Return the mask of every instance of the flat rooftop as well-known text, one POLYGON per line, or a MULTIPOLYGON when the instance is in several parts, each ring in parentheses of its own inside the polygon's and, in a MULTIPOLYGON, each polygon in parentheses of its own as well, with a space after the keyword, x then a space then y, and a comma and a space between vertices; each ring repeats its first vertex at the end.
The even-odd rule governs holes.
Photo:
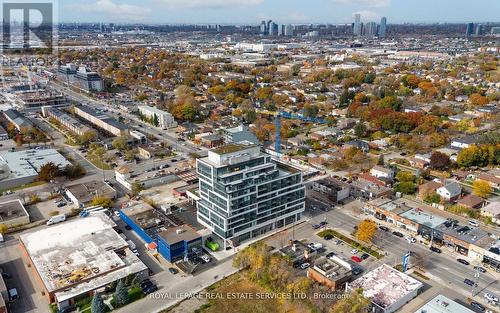
POLYGON ((41 149, 37 150, 33 149, 26 150, 10 152, 4 152, 0 154, 0 161, 3 161, 7 165, 11 172, 9 178, 19 178, 33 176, 37 176, 40 168, 47 163, 51 162, 60 167, 64 167, 72 164, 63 157, 56 149, 41 149))
POLYGON ((446 221, 440 225, 438 225, 435 229, 443 233, 451 236, 468 243, 476 243, 486 236, 488 236, 488 233, 484 231, 479 228, 472 227, 467 225, 461 225, 457 223, 453 223, 452 221, 446 221))
POLYGON ((426 212, 419 208, 414 208, 400 214, 400 216, 407 219, 422 225, 432 228, 434 228, 446 222, 446 219, 426 212))
POLYGON ((96 196, 114 196, 116 191, 110 186, 106 183, 102 181, 96 180, 97 181, 92 181, 79 184, 72 185, 65 188, 81 203, 89 202, 96 196))
POLYGON ((379 206, 382 209, 389 212, 392 212, 399 215, 410 210, 415 209, 404 199, 396 199, 396 200, 387 202, 379 206))
POLYGON ((128 249, 128 243, 113 229, 116 225, 110 218, 103 214, 95 214, 88 217, 75 219, 54 225, 47 228, 20 235, 20 240, 27 252, 43 283, 49 292, 56 292, 57 300, 61 301, 101 287, 126 276, 144 270, 148 268, 132 253, 125 254, 128 249))
POLYGON ((0 223, 4 223, 20 217, 25 217, 29 216, 24 206, 18 198, 17 200, 13 200, 5 202, 0 203, 0 223))
POLYGON ((384 309, 389 307, 405 296, 421 288, 424 284, 406 274, 402 273, 386 264, 382 264, 382 265, 348 284, 349 288, 354 289, 363 288, 363 295, 371 300, 376 305, 384 309))
POLYGON ((222 155, 242 151, 256 146, 254 145, 234 144, 230 144, 228 145, 222 146, 218 148, 212 150, 210 151, 220 155, 222 155))
POLYGON ((439 294, 416 311, 413 313, 473 313, 475 312, 458 303, 440 294, 439 294))
POLYGON ((158 236, 164 239, 168 244, 174 244, 183 241, 189 242, 196 239, 202 237, 195 230, 190 227, 186 225, 180 225, 182 226, 174 227, 170 228, 162 232, 158 233, 158 236))

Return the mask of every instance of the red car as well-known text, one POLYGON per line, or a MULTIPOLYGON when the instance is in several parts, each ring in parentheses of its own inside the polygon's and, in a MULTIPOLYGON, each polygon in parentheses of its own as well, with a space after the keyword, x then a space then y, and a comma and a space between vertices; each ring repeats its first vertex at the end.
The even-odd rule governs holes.
POLYGON ((351 259, 356 262, 358 263, 362 262, 362 259, 360 257, 356 256, 352 256, 351 259))

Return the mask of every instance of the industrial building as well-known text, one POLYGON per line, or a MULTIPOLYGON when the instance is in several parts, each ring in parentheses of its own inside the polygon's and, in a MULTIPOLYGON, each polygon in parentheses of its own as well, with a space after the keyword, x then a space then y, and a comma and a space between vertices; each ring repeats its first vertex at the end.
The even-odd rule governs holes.
POLYGON ((352 268, 350 264, 336 256, 328 258, 322 258, 315 261, 313 267, 308 269, 307 273, 307 277, 324 285, 333 290, 344 288, 346 283, 349 281, 352 276, 352 268))
POLYGON ((231 144, 209 151, 207 157, 197 159, 197 172, 199 176, 199 194, 201 199, 197 203, 197 217, 199 222, 213 232, 224 243, 224 250, 229 242, 236 247, 242 242, 262 235, 274 229, 293 224, 302 218, 302 214, 305 208, 305 190, 301 172, 283 164, 272 160, 270 155, 260 151, 260 147, 255 145, 231 144))
POLYGON ((351 292, 358 289, 362 289, 363 296, 371 300, 372 306, 371 312, 380 313, 391 313, 396 311, 416 297, 423 286, 422 283, 406 274, 399 271, 386 264, 383 264, 370 272, 358 278, 352 282, 346 284, 346 291, 351 292))
POLYGON ((105 114, 92 109, 86 106, 75 106, 75 114, 76 114, 86 120, 98 127, 110 133, 115 136, 129 135, 129 128, 124 124, 119 122, 105 114))
POLYGON ((18 198, 17 200, 13 200, 5 202, 0 203, 0 225, 7 225, 8 227, 24 225, 30 223, 30 218, 28 213, 26 209, 22 203, 18 198))
POLYGON ((93 130, 67 114, 57 108, 46 106, 42 107, 42 113, 44 117, 53 118, 58 122, 64 127, 76 135, 81 136, 84 134, 93 130))
POLYGON ((13 109, 9 109, 4 111, 3 112, 3 113, 5 117, 9 122, 15 126, 17 130, 21 131, 23 129, 28 129, 33 127, 33 123, 21 113, 17 110, 13 109))
POLYGON ((66 187, 66 194, 77 207, 82 208, 91 204, 93 198, 98 196, 113 199, 117 198, 117 193, 115 189, 114 189, 105 182, 96 180, 98 181, 92 181, 80 184, 71 185, 66 187))
POLYGON ((12 188, 33 182, 38 178, 38 172, 42 166, 50 162, 61 168, 71 164, 55 149, 29 149, 25 150, 11 152, 11 151, 0 153, 0 185, 5 189, 12 188))
POLYGON ((115 230, 116 224, 103 213, 99 213, 65 222, 21 235, 19 240, 24 260, 33 271, 48 301, 57 303, 59 308, 64 308, 72 304, 78 299, 93 295, 94 291, 107 286, 130 275, 135 275, 142 279, 148 276, 148 268, 129 248, 128 244, 115 230))
POLYGON ((175 121, 173 117, 170 113, 160 110, 154 107, 141 105, 143 106, 138 106, 139 112, 140 114, 149 119, 155 119, 155 115, 158 122, 157 126, 166 129, 177 127, 177 123, 175 121))
POLYGON ((139 204, 125 208, 119 211, 119 216, 141 239, 145 241, 151 251, 155 249, 169 262, 174 262, 192 256, 196 250, 201 251, 202 241, 202 237, 193 229, 186 225, 178 225, 162 212, 153 208, 149 205, 145 204, 139 204))

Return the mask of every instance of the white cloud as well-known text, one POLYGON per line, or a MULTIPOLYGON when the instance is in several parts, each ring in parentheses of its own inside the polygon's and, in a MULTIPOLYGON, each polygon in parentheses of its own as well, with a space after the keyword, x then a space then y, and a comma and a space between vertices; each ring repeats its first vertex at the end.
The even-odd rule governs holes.
POLYGON ((228 8, 239 8, 255 6, 263 3, 265 0, 158 0, 155 2, 165 5, 169 8, 173 9, 182 8, 213 8, 217 9, 228 8))
POLYGON ((336 3, 343 4, 359 5, 369 7, 386 7, 390 5, 391 4, 391 0, 331 0, 336 3))
POLYGON ((73 8, 79 10, 83 12, 96 13, 102 13, 108 15, 113 19, 120 20, 134 20, 132 21, 142 20, 153 11, 149 8, 134 5, 124 4, 118 4, 111 1, 113 0, 98 0, 93 3, 77 4, 70 6, 73 8))
POLYGON ((377 13, 372 11, 366 10, 362 10, 353 13, 353 16, 354 18, 354 14, 360 14, 361 16, 361 20, 366 22, 369 21, 374 21, 380 19, 380 15, 377 13))

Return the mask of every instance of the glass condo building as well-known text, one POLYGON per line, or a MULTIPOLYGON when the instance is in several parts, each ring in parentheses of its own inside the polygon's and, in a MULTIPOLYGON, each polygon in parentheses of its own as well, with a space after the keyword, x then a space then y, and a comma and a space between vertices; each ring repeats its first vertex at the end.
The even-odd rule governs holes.
POLYGON ((209 151, 208 156, 197 160, 197 172, 199 176, 199 194, 200 198, 197 202, 197 218, 199 222, 211 230, 215 235, 223 240, 225 249, 229 243, 235 246, 246 240, 254 238, 272 230, 294 223, 301 219, 305 206, 305 189, 302 179, 302 172, 271 160, 271 156, 260 151, 259 145, 232 144, 209 151))

